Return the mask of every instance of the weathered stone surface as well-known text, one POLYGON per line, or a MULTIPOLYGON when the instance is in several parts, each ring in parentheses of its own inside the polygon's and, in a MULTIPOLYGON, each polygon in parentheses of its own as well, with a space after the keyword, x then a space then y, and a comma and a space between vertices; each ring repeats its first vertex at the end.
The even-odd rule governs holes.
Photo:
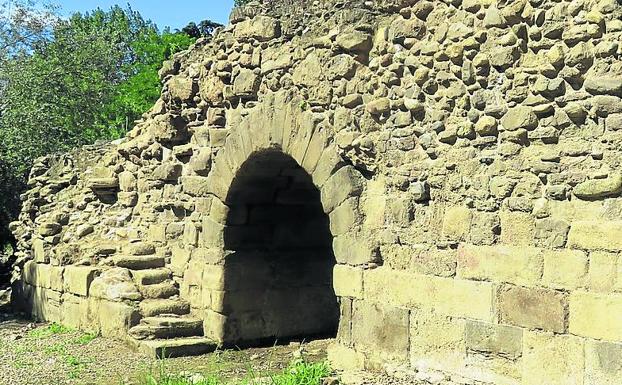
POLYGON ((439 313, 451 316, 471 318, 486 321, 491 321, 493 316, 492 301, 492 284, 485 282, 478 282, 445 278, 397 271, 382 267, 364 272, 364 299, 382 302, 388 299, 388 303, 404 307, 422 307, 435 310, 439 313), (423 292, 426 295, 418 295, 423 292))
POLYGON ((592 384, 613 385, 617 384, 622 373, 622 344, 597 341, 591 340, 587 340, 585 346, 585 380, 587 384, 592 384))
POLYGON ((472 321, 467 321, 465 331, 466 348, 475 351, 500 355, 515 359, 521 356, 523 352, 523 329, 516 327, 498 325, 472 321))
POLYGON ((354 301, 353 306, 353 325, 352 336, 354 343, 360 346, 374 355, 401 361, 406 361, 408 357, 409 343, 409 311, 378 304, 371 304, 361 301, 354 301))
POLYGON ((563 293, 552 290, 532 288, 526 288, 514 286, 509 286, 504 288, 500 291, 498 299, 500 310, 501 321, 508 324, 528 328, 533 328, 560 333, 565 332, 566 306, 566 299, 563 293))
POLYGON ((243 21, 237 24, 234 32, 236 37, 243 39, 248 38, 253 38, 262 41, 270 40, 280 36, 281 31, 280 28, 280 22, 272 17, 264 16, 257 16, 253 18, 243 21))
POLYGON ((572 223, 570 231, 568 235, 568 247, 582 249, 602 249, 614 251, 622 250, 622 221, 616 221, 604 222, 596 221, 581 221, 572 223))
POLYGON ((622 310, 622 296, 618 294, 613 295, 611 294, 607 295, 577 291, 571 294, 569 298, 569 332, 576 335, 611 341, 618 341, 622 340, 622 326, 619 321, 622 310))
POLYGON ((333 285, 336 295, 344 297, 363 298, 363 271, 362 269, 345 265, 336 265, 333 272, 333 285))
POLYGON ((364 185, 362 176, 351 166, 347 166, 338 170, 326 181, 321 190, 321 198, 325 212, 330 213, 339 205, 347 199, 347 198, 360 195, 363 191, 364 185))
POLYGON ((622 93, 622 76, 604 76, 594 75, 596 76, 586 78, 584 85, 586 90, 591 93, 597 95, 602 95, 613 94, 617 95, 622 93))
POLYGON ((470 230, 472 215, 471 211, 465 207, 451 207, 446 210, 443 220, 443 224, 442 233, 448 238, 455 241, 459 241, 466 240, 470 230))
POLYGON ((457 275, 462 278, 480 280, 489 280, 499 282, 507 282, 519 285, 532 285, 537 283, 541 276, 543 256, 541 250, 536 248, 501 246, 485 246, 461 245, 458 250, 458 256, 457 275))
POLYGON ((360 234, 349 232, 334 238, 333 243, 333 248, 336 260, 339 263, 353 265, 360 265, 378 261, 378 247, 373 240, 363 238, 360 234))
POLYGON ((560 250, 556 251, 544 251, 544 271, 542 280, 544 284, 550 287, 558 289, 577 289, 585 286, 587 282, 588 262, 588 257, 585 252, 577 250, 560 250))
POLYGON ((347 51, 358 53, 364 53, 369 52, 372 46, 372 40, 371 36, 367 33, 360 31, 351 32, 340 34, 336 37, 336 44, 340 47, 347 51))
POLYGON ((523 371, 524 385, 562 385, 575 384, 580 385, 584 384, 583 380, 584 364, 584 352, 582 340, 574 336, 560 335, 536 332, 525 332, 524 341, 523 371))
POLYGON ((138 300, 142 299, 142 296, 134 283, 130 274, 129 270, 121 268, 114 268, 105 271, 99 276, 93 280, 90 289, 90 296, 110 301, 118 302, 124 300, 138 300))
POLYGON ((375 115, 379 115, 387 112, 390 111, 391 107, 391 103, 389 99, 387 98, 381 98, 370 102, 366 105, 366 109, 370 114, 375 115))
POLYGON ((616 196, 622 194, 622 174, 614 174, 605 179, 593 179, 582 182, 574 188, 573 192, 578 198, 588 200, 593 200, 606 198, 612 196, 616 196))
MULTIPOLYGON (((15 292, 35 318, 122 338, 143 317, 171 315, 202 318, 204 335, 231 344, 271 337, 282 339, 340 329, 331 357, 352 368, 391 369, 391 359, 410 364, 421 381, 518 385, 607 385, 619 382, 617 344, 621 343, 619 297, 622 292, 622 183, 619 172, 622 149, 622 94, 619 40, 622 8, 616 1, 452 1, 380 0, 376 2, 266 1, 235 10, 231 24, 168 60, 161 72, 162 96, 122 139, 35 160, 22 201, 22 212, 10 226, 16 241, 15 292)), ((156 356, 168 345, 180 352, 202 351, 204 343, 158 340, 144 350, 156 356)), ((141 324, 136 336, 172 337, 177 321, 141 324)), ((200 333, 197 320, 190 321, 192 333, 200 333)))
POLYGON ((183 77, 173 77, 168 83, 168 89, 170 93, 172 98, 177 99, 183 102, 186 102, 192 99, 195 94, 198 90, 198 86, 194 82, 192 79, 183 77))
POLYGON ((599 251, 594 251, 590 253, 589 259, 588 286, 591 291, 596 292, 602 292, 607 293, 613 291, 618 273, 618 263, 619 255, 618 253, 599 251))
POLYGON ((527 107, 521 106, 509 110, 504 116, 501 121, 501 123, 506 130, 514 131, 521 129, 531 130, 537 127, 538 123, 538 119, 536 115, 531 108, 527 107))
POLYGON ((89 289, 95 277, 99 272, 99 268, 84 266, 66 266, 64 274, 64 288, 66 292, 86 297, 89 295, 89 289))

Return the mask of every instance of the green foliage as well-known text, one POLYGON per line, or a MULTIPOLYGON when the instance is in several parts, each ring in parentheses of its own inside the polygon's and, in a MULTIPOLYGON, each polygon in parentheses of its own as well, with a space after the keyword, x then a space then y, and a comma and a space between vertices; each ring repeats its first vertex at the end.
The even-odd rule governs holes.
POLYGON ((100 139, 114 139, 122 135, 133 121, 146 111, 157 98, 160 87, 156 72, 164 59, 173 52, 187 47, 193 41, 188 36, 168 33, 159 34, 156 27, 130 8, 125 9, 115 6, 109 12, 99 9, 87 14, 77 14, 54 27, 52 41, 41 41, 32 52, 14 56, 0 73, 0 78, 5 79, 7 85, 3 95, 5 102, 0 119, 0 155, 5 162, 14 167, 16 172, 23 175, 36 157, 53 152, 61 151, 100 139))
MULTIPOLYGON (((0 246, 11 240, 7 227, 9 222, 15 219, 19 210, 19 195, 25 187, 25 179, 34 159, 47 154, 64 151, 102 139, 106 140, 120 138, 143 113, 147 111, 159 97, 161 86, 158 73, 163 61, 192 44, 196 39, 183 32, 159 31, 155 25, 130 8, 113 7, 107 11, 99 9, 84 14, 76 13, 67 20, 54 16, 54 7, 41 0, 0 0, 0 180, 4 182, 0 186, 0 246)), ((201 33, 209 33, 218 24, 206 21, 195 27, 201 33)), ((0 247, 0 267, 4 261, 0 247)))
POLYGON ((52 323, 46 327, 34 329, 29 332, 28 334, 29 338, 40 339, 49 337, 53 335, 64 334, 72 332, 72 329, 56 323, 52 323))
POLYGON ((145 374, 141 380, 140 385, 223 385, 227 384, 232 385, 254 385, 258 384, 273 385, 321 385, 323 379, 331 375, 331 371, 329 366, 326 362, 318 363, 310 363, 300 360, 293 363, 285 370, 282 373, 265 377, 260 376, 251 371, 247 379, 234 383, 225 381, 217 377, 213 376, 204 377, 198 376, 184 376, 167 373, 166 368, 161 364, 156 374, 145 374))
POLYGON ((97 334, 87 333, 85 333, 80 336, 75 338, 72 342, 73 344, 82 346, 90 344, 93 340, 97 339, 97 334))
POLYGON ((234 5, 237 7, 244 6, 254 0, 234 0, 234 5))
POLYGON ((202 20, 198 25, 194 22, 190 22, 187 26, 183 28, 181 32, 185 33, 185 34, 194 38, 198 38, 202 37, 211 36, 215 29, 224 26, 221 24, 217 23, 210 20, 202 20))

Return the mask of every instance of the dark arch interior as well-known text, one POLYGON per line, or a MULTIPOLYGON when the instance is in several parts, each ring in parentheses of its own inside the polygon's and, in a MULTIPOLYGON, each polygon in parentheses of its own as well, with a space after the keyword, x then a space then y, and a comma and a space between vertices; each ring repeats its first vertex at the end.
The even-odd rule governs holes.
POLYGON ((328 218, 322 209, 320 194, 307 173, 294 159, 278 151, 267 151, 254 154, 246 161, 236 176, 226 200, 230 209, 224 235, 225 247, 228 252, 225 264, 225 290, 222 309, 227 317, 224 342, 242 345, 282 342, 297 338, 335 337, 339 319, 339 305, 332 286, 332 272, 335 264, 328 218))

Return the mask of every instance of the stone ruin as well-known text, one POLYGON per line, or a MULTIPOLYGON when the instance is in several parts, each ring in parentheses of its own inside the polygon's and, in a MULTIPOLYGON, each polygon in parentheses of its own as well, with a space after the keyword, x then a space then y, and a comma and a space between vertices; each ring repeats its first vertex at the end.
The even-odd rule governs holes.
POLYGON ((622 377, 622 50, 622 4, 615 0, 449 0, 301 1, 257 3, 233 11, 230 25, 164 63, 162 97, 124 139, 40 160, 33 168, 19 221, 10 225, 20 245, 14 272, 14 300, 35 317, 125 340, 151 355, 200 354, 220 345, 247 345, 314 336, 336 337, 328 353, 335 368, 376 369, 398 366, 432 376, 439 374, 463 384, 569 385, 619 385, 622 377))

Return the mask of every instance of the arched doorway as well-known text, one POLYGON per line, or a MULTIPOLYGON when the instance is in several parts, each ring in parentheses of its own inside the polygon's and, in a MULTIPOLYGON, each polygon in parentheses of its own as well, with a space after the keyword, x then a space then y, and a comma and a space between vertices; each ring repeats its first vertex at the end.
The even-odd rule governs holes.
POLYGON ((283 342, 293 338, 310 338, 322 336, 335 336, 339 319, 339 305, 332 286, 332 273, 335 263, 328 217, 323 211, 319 192, 306 171, 291 157, 277 150, 265 150, 251 155, 236 175, 226 198, 229 209, 224 235, 225 248, 228 254, 225 261, 225 287, 223 310, 227 318, 224 341, 240 345, 247 344, 283 342))

